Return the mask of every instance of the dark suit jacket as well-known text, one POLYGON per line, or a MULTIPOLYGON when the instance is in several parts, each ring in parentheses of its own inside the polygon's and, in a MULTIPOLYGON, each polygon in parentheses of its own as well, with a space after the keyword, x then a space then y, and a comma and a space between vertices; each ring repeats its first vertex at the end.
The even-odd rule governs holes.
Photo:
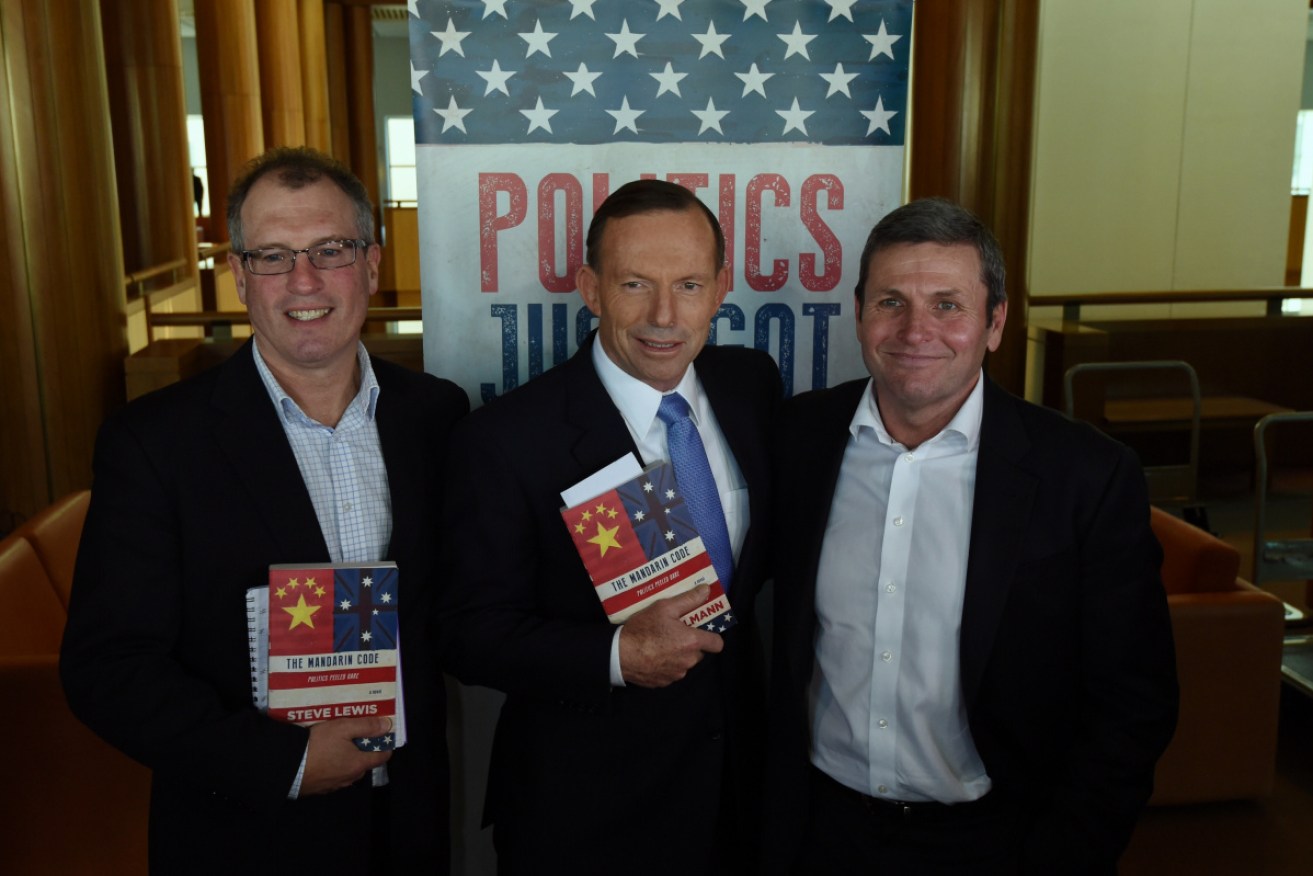
MULTIPOLYGON (((244 591, 267 583, 270 563, 330 561, 313 506, 273 404, 260 379, 248 343, 223 365, 134 402, 105 422, 98 437, 92 498, 79 552, 61 665, 67 697, 76 715, 106 740, 153 770, 150 841, 153 872, 342 872, 363 863, 372 794, 368 778, 347 790, 292 802, 285 800, 305 751, 308 730, 266 719, 251 706, 244 591)), ((389 762, 394 828, 389 845, 399 871, 446 872, 448 855, 445 708, 437 663, 427 640, 435 561, 434 539, 441 494, 440 468, 451 424, 469 409, 465 394, 453 384, 374 359, 380 389, 376 418, 391 491, 393 534, 386 558, 398 562, 403 589, 402 637, 409 741, 389 762)))
MULTIPOLYGON (((997 793, 1021 809, 1025 833, 1019 852, 1027 873, 1110 872, 1151 792, 1154 763, 1173 735, 1177 698, 1173 647, 1165 596, 1158 574, 1162 553, 1150 530, 1144 477, 1132 452, 1094 430, 1013 397, 986 381, 960 641, 961 679, 972 737, 997 793)), ((806 814, 810 734, 806 694, 814 663, 815 579, 823 536, 854 410, 868 384, 861 380, 797 397, 787 406, 778 446, 776 624, 771 686, 771 728, 767 844, 772 869, 780 870, 792 857, 806 814)))
POLYGON ((637 448, 596 373, 589 341, 570 360, 468 417, 453 434, 443 560, 449 563, 439 617, 444 662, 463 682, 496 688, 508 694, 496 730, 484 820, 494 824, 501 871, 543 872, 545 859, 562 872, 693 873, 708 862, 714 832, 740 828, 756 771, 747 768, 760 744, 764 692, 752 604, 765 572, 769 481, 768 427, 780 394, 779 372, 766 354, 741 349, 706 347, 696 361, 696 370, 749 489, 751 521, 729 596, 740 622, 725 635, 726 650, 703 660, 685 679, 665 689, 611 688, 609 660, 613 632, 560 515, 562 491, 637 448), (718 827, 720 807, 737 817, 718 827))

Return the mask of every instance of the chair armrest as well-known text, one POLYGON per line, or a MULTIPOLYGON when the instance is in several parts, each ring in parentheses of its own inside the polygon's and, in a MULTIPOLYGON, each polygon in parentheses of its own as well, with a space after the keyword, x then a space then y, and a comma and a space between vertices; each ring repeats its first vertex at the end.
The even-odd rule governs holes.
POLYGON ((1176 594, 1168 599, 1175 641, 1180 692, 1180 711, 1177 732, 1156 769, 1153 804, 1166 804, 1261 797, 1271 792, 1274 772, 1281 678, 1280 668, 1284 622, 1281 601, 1239 579, 1233 592, 1176 594))
POLYGON ((103 742, 73 716, 66 703, 58 673, 57 655, 0 656, 0 701, 12 705, 0 727, 0 771, 8 788, 21 789, 23 804, 5 809, 5 842, 0 843, 0 873, 59 872, 63 873, 138 874, 146 872, 146 834, 151 772, 103 742), (76 842, 70 841, 70 829, 76 830, 76 842))

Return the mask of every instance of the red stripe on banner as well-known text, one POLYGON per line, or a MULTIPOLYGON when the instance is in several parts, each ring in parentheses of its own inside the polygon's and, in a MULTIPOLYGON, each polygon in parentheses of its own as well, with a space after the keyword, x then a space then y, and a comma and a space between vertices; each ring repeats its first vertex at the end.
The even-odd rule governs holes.
POLYGON ((350 684, 362 684, 394 682, 397 676, 396 666, 363 669, 351 668, 338 668, 306 672, 271 672, 269 676, 269 690, 281 690, 325 687, 350 684))
POLYGON ((395 700, 368 702, 338 703, 330 705, 288 708, 269 708, 268 715, 272 718, 289 723, 308 724, 337 718, 352 717, 395 716, 395 700))
POLYGON ((678 583, 696 575, 711 566, 710 555, 704 551, 655 576, 643 583, 629 588, 603 600, 603 608, 609 616, 650 598, 654 597, 678 583))

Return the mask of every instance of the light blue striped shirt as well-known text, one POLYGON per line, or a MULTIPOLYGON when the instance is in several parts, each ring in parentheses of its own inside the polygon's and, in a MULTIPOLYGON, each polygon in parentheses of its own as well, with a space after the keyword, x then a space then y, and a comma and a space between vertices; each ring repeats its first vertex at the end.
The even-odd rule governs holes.
MULTIPOLYGON (((326 426, 307 416, 277 381, 260 354, 257 340, 253 340, 252 349, 257 370, 274 404, 311 499, 331 560, 335 563, 367 563, 382 560, 390 542, 392 526, 389 484, 375 417, 380 389, 364 344, 358 343, 357 354, 361 377, 360 388, 335 427, 326 426)), ((297 800, 306 764, 305 753, 288 797, 297 800)), ((387 785, 386 765, 373 770, 373 785, 387 785)), ((311 558, 288 557, 283 562, 300 562, 311 558)))
MULTIPOLYGON (((389 485, 375 418, 379 387, 363 343, 358 346, 361 387, 335 427, 326 426, 308 417, 278 383, 260 355, 258 343, 253 345, 256 367, 274 403, 308 491, 333 563, 364 563, 382 560, 390 541, 392 524, 389 485)), ((299 562, 308 558, 287 558, 286 562, 299 562)))

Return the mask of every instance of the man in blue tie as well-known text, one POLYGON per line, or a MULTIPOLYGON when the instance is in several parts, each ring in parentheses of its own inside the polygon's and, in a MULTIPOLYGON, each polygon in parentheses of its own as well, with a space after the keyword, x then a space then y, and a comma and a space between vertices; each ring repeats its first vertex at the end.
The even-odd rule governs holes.
POLYGON ((691 191, 673 183, 643 179, 618 188, 598 209, 587 236, 587 263, 577 272, 577 288, 599 324, 572 359, 474 414, 454 435, 444 536, 451 560, 439 623, 439 644, 460 680, 506 691, 494 745, 485 809, 503 874, 544 872, 707 873, 748 872, 762 726, 761 657, 752 608, 766 568, 765 510, 769 491, 767 432, 780 395, 779 371, 767 355, 753 350, 705 346, 711 322, 729 289, 724 238, 715 217, 691 191), (738 621, 723 636, 686 626, 679 619, 705 599, 705 588, 656 603, 617 627, 610 624, 560 514, 561 492, 630 452, 646 466, 668 458, 738 621))

